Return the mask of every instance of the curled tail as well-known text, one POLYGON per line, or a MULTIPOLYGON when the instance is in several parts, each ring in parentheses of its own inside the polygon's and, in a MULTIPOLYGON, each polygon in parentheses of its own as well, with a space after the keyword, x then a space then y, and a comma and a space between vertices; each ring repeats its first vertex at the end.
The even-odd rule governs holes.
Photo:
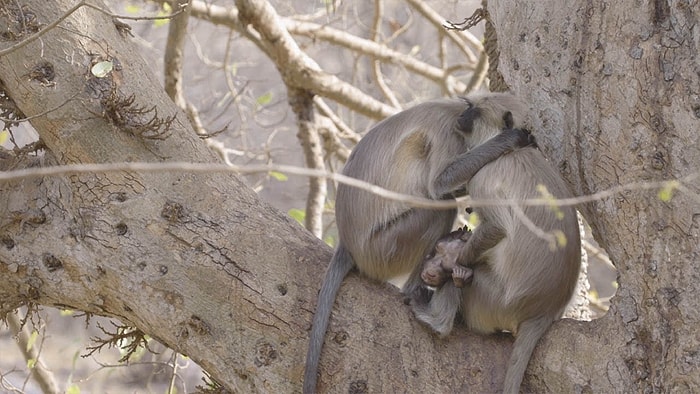
POLYGON ((339 288, 343 280, 354 265, 351 255, 343 245, 339 244, 327 270, 319 293, 316 312, 314 316, 306 360, 303 387, 303 394, 311 394, 315 392, 320 356, 331 313, 336 297, 339 288))
POLYGON ((553 319, 549 316, 543 316, 524 321, 520 324, 506 373, 503 394, 515 394, 519 393, 520 387, 531 356, 539 340, 553 322, 553 319))

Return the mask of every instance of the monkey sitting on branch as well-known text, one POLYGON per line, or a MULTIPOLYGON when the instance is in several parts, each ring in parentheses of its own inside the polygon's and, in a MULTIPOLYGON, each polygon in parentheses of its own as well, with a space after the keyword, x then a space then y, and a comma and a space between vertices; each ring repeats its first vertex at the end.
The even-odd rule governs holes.
MULTIPOLYGON (((434 100, 409 108, 378 123, 357 144, 345 165, 342 174, 400 193, 438 200, 452 200, 482 167, 504 155, 530 143, 530 135, 526 131, 510 128, 492 134, 490 138, 474 137, 469 129, 462 128, 458 121, 471 107, 471 100, 467 98, 434 100)), ((392 200, 340 183, 336 195, 336 222, 338 230, 338 245, 323 280, 312 325, 304 375, 303 393, 315 393, 320 355, 326 331, 337 292, 345 277, 354 266, 367 278, 383 281, 411 274, 402 290, 404 294, 425 293, 420 276, 422 268, 421 262, 440 237, 451 230, 457 211, 414 208, 406 203, 392 200)))
MULTIPOLYGON (((505 378, 504 393, 513 394, 518 392, 531 355, 539 339, 556 319, 560 318, 575 289, 580 267, 580 233, 575 209, 571 206, 533 205, 516 204, 511 202, 537 198, 556 199, 567 198, 571 196, 564 181, 556 170, 535 146, 520 148, 485 165, 472 177, 467 186, 468 193, 475 200, 505 201, 502 205, 477 206, 473 209, 481 222, 462 246, 456 262, 472 270, 471 282, 460 289, 449 280, 428 297, 421 291, 415 290, 412 299, 415 316, 443 336, 451 332, 457 312, 470 331, 485 334, 508 331, 516 337, 505 378)), ((459 126, 469 134, 475 150, 492 137, 502 134, 504 128, 522 128, 527 110, 524 104, 512 95, 492 93, 468 98, 471 106, 460 115, 459 126)))

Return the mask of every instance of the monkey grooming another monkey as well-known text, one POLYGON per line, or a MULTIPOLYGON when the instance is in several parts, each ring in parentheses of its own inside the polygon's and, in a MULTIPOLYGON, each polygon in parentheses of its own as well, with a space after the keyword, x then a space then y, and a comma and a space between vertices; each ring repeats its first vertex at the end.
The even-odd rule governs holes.
MULTIPOLYGON (((560 318, 575 289, 580 267, 580 234, 575 210, 571 207, 529 206, 500 205, 474 208, 481 221, 462 248, 458 262, 473 270, 472 282, 460 290, 449 281, 435 291, 427 303, 419 291, 414 298, 414 311, 417 317, 442 335, 449 334, 458 310, 468 329, 485 334, 503 331, 510 331, 516 337, 505 378, 504 393, 513 394, 518 392, 531 355, 539 339, 556 319, 560 318), (527 226, 534 225, 546 234, 559 234, 546 240, 527 226), (563 242, 552 242, 554 238, 563 242)), ((535 147, 523 147, 486 165, 473 176, 467 186, 469 195, 477 200, 520 200, 543 197, 542 189, 555 198, 566 198, 571 196, 564 181, 556 170, 535 147)), ((469 132, 476 150, 480 144, 501 133, 503 128, 522 127, 526 112, 524 104, 509 94, 487 94, 469 99, 472 106, 461 115, 459 122, 461 128, 469 132)))
MULTIPOLYGON (((385 119, 373 127, 353 150, 343 170, 344 174, 396 192, 438 200, 453 199, 455 192, 464 187, 474 174, 486 164, 515 149, 530 143, 529 133, 521 130, 507 130, 502 133, 495 133, 488 141, 479 140, 480 145, 473 149, 472 136, 459 127, 458 120, 470 106, 468 99, 444 99, 423 103, 385 119)), ((303 393, 315 393, 320 355, 330 316, 337 292, 344 278, 354 266, 365 276, 375 280, 384 281, 411 273, 402 291, 407 295, 423 291, 420 277, 422 260, 438 239, 451 230, 457 210, 435 210, 411 208, 407 204, 390 200, 340 183, 336 196, 336 222, 338 230, 338 244, 322 283, 312 326, 305 368, 303 393)))
POLYGON ((457 263, 458 258, 465 243, 471 234, 471 232, 465 228, 460 228, 439 239, 436 244, 431 254, 427 256, 422 265, 421 278, 426 285, 433 287, 440 287, 451 278, 456 288, 461 288, 470 281, 473 273, 471 268, 463 266, 457 263))

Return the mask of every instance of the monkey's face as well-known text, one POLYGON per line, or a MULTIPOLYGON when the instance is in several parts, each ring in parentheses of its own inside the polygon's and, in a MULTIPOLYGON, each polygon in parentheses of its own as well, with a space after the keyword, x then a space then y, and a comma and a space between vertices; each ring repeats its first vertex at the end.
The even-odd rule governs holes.
POLYGON ((436 243, 433 254, 427 256, 423 264, 423 268, 421 272, 421 278, 426 285, 434 287, 440 287, 450 279, 454 268, 457 264, 458 257, 464 242, 458 238, 452 238, 452 233, 436 243))
POLYGON ((428 259, 424 263, 423 269, 421 273, 421 278, 426 286, 439 288, 450 278, 451 270, 444 269, 442 265, 442 258, 439 254, 428 259))
POLYGON ((519 99, 512 95, 504 93, 487 93, 489 94, 471 95, 465 98, 468 107, 460 115, 457 122, 459 130, 470 136, 471 145, 474 146, 494 136, 504 129, 523 128, 526 111, 526 107, 519 99))

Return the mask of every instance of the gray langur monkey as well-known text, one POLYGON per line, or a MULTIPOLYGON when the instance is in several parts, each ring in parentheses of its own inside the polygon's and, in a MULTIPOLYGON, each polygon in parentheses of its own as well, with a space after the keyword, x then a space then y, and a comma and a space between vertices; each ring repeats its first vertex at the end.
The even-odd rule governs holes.
MULTIPOLYGON (((439 200, 452 199, 479 169, 502 155, 531 142, 529 133, 522 130, 507 130, 502 133, 496 133, 487 141, 479 140, 480 145, 472 150, 472 137, 458 126, 458 120, 469 107, 469 99, 443 99, 423 103, 394 115, 378 123, 357 144, 345 165, 343 174, 396 192, 439 200)), ((356 266, 364 276, 376 280, 384 281, 411 273, 402 291, 406 294, 422 291, 420 275, 422 260, 439 238, 450 231, 456 215, 456 210, 417 209, 340 183, 336 196, 336 222, 338 230, 338 245, 323 280, 312 325, 304 375, 303 393, 315 393, 320 355, 330 316, 337 292, 345 276, 356 266)))
MULTIPOLYGON (((539 339, 556 319, 560 318, 575 289, 580 267, 580 235, 575 209, 571 207, 531 206, 501 206, 475 207, 480 223, 463 246, 457 263, 473 269, 471 282, 462 289, 457 288, 449 281, 435 291, 427 303, 422 293, 413 297, 415 315, 442 335, 448 334, 458 313, 470 331, 486 334, 509 330, 516 338, 505 376, 504 393, 513 394, 518 392, 531 355, 539 339), (527 225, 533 225, 546 233, 558 235, 556 245, 536 233, 527 225)), ((472 177, 467 186, 469 196, 479 200, 519 200, 543 197, 546 192, 555 198, 566 198, 571 196, 564 181, 556 170, 535 147, 523 147, 484 166, 472 177)), ((459 125, 470 134, 476 147, 502 132, 503 128, 521 127, 527 110, 519 100, 508 94, 489 94, 471 99, 471 107, 460 116, 459 125)))

